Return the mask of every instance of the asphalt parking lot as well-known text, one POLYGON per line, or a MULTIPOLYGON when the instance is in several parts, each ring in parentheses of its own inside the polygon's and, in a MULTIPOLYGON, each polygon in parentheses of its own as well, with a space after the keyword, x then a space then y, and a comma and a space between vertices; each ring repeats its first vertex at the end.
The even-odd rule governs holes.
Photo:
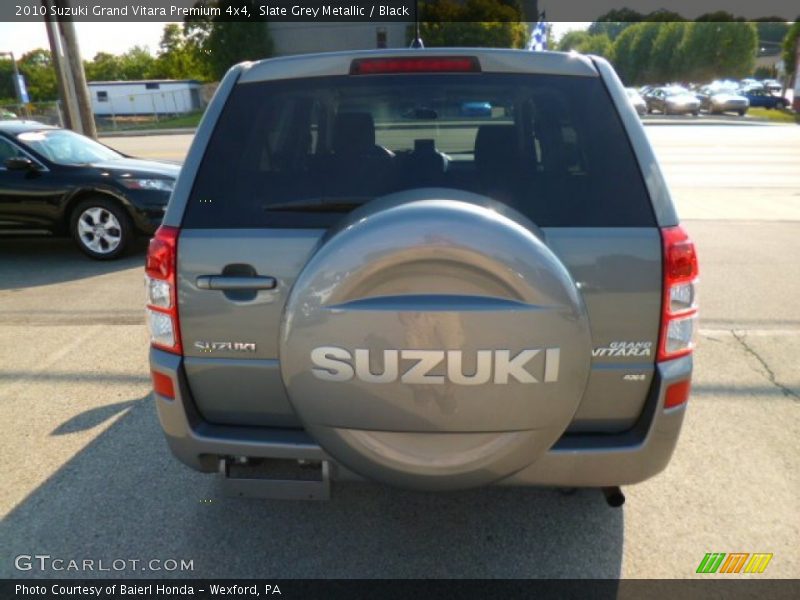
MULTIPOLYGON (((571 495, 548 489, 493 488, 439 495, 398 491, 371 484, 341 484, 327 504, 222 498, 214 478, 197 474, 176 463, 164 445, 149 391, 146 334, 143 321, 142 244, 134 254, 114 263, 96 263, 83 258, 68 240, 0 237, 0 420, 6 427, 2 440, 0 503, 1 577, 57 576, 344 577, 692 577, 705 552, 773 552, 766 574, 772 577, 800 578, 800 295, 800 129, 793 126, 650 126, 648 130, 701 259, 701 329, 692 397, 680 444, 667 471, 645 483, 624 488, 628 501, 622 509, 609 509, 598 490, 583 490, 571 495), (108 572, 18 571, 13 558, 37 553, 68 560, 193 560, 193 571, 142 571, 140 567, 108 572)), ((127 153, 180 160, 191 138, 181 135, 106 139, 127 153)))

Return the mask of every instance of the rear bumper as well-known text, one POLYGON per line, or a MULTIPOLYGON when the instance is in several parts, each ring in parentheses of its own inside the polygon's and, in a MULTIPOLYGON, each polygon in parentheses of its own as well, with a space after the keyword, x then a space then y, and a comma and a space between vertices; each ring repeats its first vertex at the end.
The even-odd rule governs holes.
MULTIPOLYGON (((636 424, 628 431, 621 434, 565 434, 548 452, 526 468, 496 483, 502 485, 537 485, 579 487, 597 487, 633 484, 654 476, 666 467, 676 446, 686 409, 686 404, 667 410, 663 409, 665 393, 670 384, 690 378, 692 370, 692 357, 686 357, 656 365, 656 373, 645 408, 636 424)), ((360 479, 337 463, 303 430, 275 428, 214 425, 204 421, 194 406, 182 367, 182 358, 156 349, 150 349, 151 369, 172 378, 176 398, 171 400, 156 394, 155 399, 159 418, 171 451, 181 461, 194 469, 205 472, 216 472, 220 457, 242 456, 263 458, 331 461, 333 480, 360 479)))

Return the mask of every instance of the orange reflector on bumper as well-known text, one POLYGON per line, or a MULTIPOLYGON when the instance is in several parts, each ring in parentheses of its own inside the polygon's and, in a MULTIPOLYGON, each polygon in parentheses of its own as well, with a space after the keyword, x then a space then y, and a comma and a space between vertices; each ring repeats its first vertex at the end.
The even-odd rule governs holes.
POLYGON ((687 402, 689 396, 691 385, 691 380, 684 380, 670 385, 666 390, 664 406, 665 409, 675 408, 687 402))
POLYGON ((172 379, 166 375, 155 371, 151 371, 151 375, 153 382, 153 388, 156 394, 173 400, 175 396, 172 379))

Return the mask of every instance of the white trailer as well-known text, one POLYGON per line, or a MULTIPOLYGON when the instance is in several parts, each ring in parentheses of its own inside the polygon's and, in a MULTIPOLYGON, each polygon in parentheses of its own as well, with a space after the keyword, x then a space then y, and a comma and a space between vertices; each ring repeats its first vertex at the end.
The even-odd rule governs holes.
POLYGON ((200 82, 193 80, 142 80, 140 81, 104 81, 88 82, 93 112, 95 116, 104 116, 169 115, 190 113, 202 109, 200 90, 201 86, 200 82))

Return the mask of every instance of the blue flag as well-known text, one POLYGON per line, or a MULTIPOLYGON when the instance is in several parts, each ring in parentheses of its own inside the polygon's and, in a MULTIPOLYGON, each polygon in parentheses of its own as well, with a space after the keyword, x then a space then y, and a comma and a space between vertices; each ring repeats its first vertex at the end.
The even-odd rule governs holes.
POLYGON ((539 21, 532 30, 528 44, 526 49, 533 51, 542 51, 547 50, 547 21, 539 21))

